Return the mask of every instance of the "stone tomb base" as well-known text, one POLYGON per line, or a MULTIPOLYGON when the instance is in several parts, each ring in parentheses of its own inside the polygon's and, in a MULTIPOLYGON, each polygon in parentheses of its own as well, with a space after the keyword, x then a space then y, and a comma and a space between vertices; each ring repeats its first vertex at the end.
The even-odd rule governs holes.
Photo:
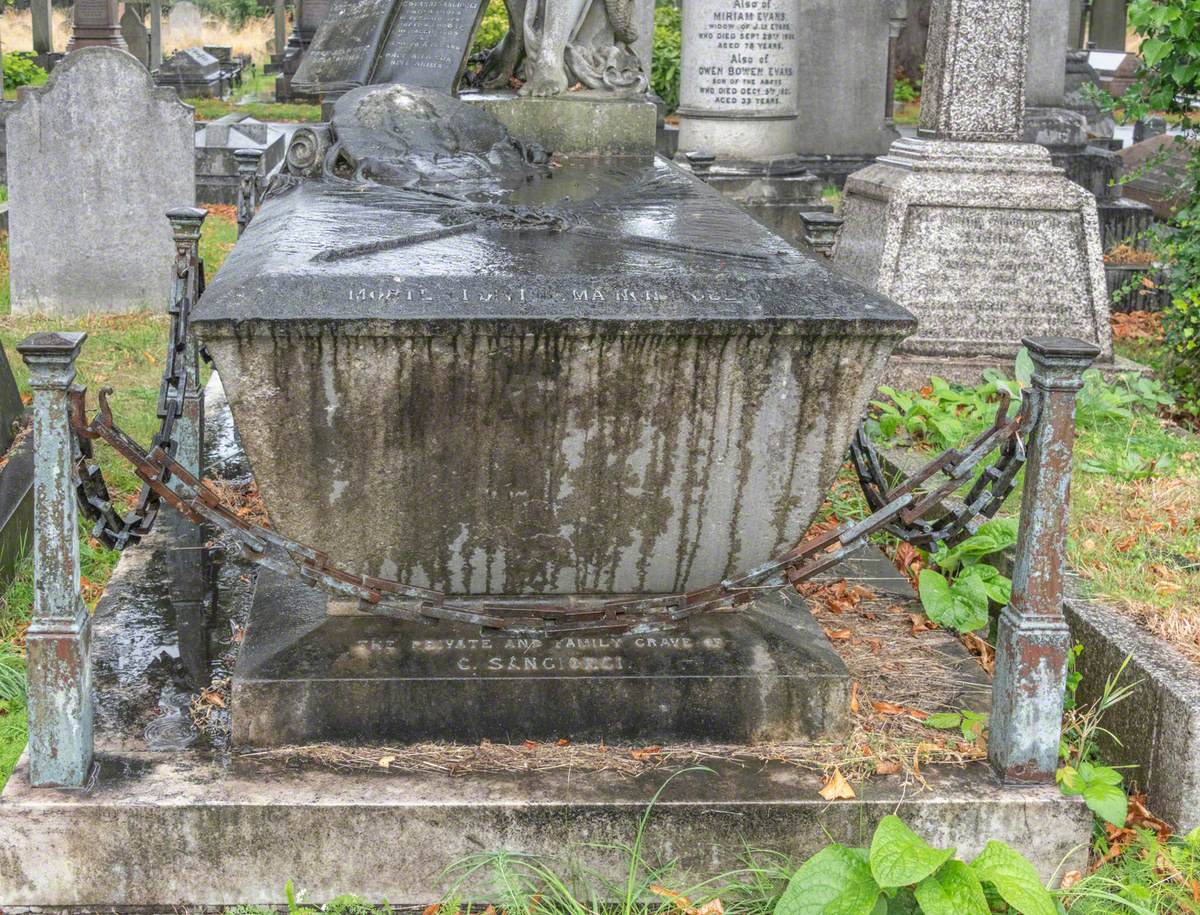
POLYGON ((259 577, 244 644, 233 677, 233 734, 236 745, 258 747, 329 741, 403 743, 438 741, 519 743, 524 740, 665 741, 698 740, 733 742, 808 740, 837 737, 849 726, 850 680, 846 667, 796 593, 766 595, 738 614, 706 614, 683 632, 533 638, 487 633, 468 625, 410 623, 373 617, 355 610, 331 615, 323 593, 264 571, 259 577))
POLYGON ((844 225, 833 258, 841 272, 903 305, 918 317, 919 330, 898 347, 897 353, 953 358, 998 357, 1010 360, 1018 352, 1022 337, 1069 336, 1092 342, 1102 349, 1101 363, 1112 362, 1111 337, 1096 199, 1053 167, 1048 150, 1034 144, 974 143, 901 139, 874 164, 850 176, 845 186, 844 225))

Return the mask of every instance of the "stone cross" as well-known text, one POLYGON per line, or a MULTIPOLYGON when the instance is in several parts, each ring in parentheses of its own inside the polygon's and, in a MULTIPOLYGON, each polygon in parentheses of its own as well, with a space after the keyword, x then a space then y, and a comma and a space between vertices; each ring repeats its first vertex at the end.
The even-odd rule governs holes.
POLYGON ((1029 24, 1029 0, 934 0, 923 86, 919 131, 921 137, 941 140, 1018 142, 1022 138, 1029 24))
POLYGON ((35 787, 84 785, 92 769, 93 741, 93 716, 90 664, 91 618, 81 597, 77 507, 72 479, 73 446, 69 422, 68 392, 75 377, 75 360, 87 335, 82 333, 46 332, 31 335, 16 347, 30 370, 35 450, 34 491, 34 602, 32 620, 26 634, 27 656, 29 754, 31 781, 35 787))
POLYGON ((72 36, 67 47, 68 52, 88 46, 108 46, 125 50, 126 44, 120 30, 118 15, 118 0, 76 0, 74 11, 74 19, 72 36))
POLYGON ((1029 442, 1010 604, 1001 613, 997 642, 988 755, 996 771, 1006 783, 1052 782, 1057 766, 1070 634, 1063 612, 1066 547, 1076 392, 1082 388, 1082 374, 1101 352, 1097 346, 1078 340, 1054 337, 1022 340, 1034 362, 1033 396, 1023 408, 1040 410, 1029 442))

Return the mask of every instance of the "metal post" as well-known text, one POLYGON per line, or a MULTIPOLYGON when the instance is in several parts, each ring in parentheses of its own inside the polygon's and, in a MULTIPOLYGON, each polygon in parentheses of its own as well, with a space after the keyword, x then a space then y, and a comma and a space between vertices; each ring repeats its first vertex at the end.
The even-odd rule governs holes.
POLYGON ((234 153, 238 171, 239 180, 236 212, 239 238, 250 222, 258 208, 259 180, 259 166, 264 152, 259 149, 237 149, 234 153))
MULTIPOLYGON (((172 227, 176 250, 175 271, 176 275, 171 312, 194 307, 200 292, 200 266, 198 247, 206 210, 192 207, 181 207, 170 210, 167 215, 172 227)), ((200 476, 202 471, 203 427, 203 401, 199 383, 199 369, 198 350, 192 336, 189 332, 183 341, 174 341, 174 346, 183 347, 186 367, 186 382, 183 412, 177 421, 176 460, 195 476, 200 476)))
POLYGON ((32 621, 26 633, 30 775, 34 787, 81 786, 91 771, 93 754, 93 718, 90 662, 91 620, 81 596, 77 508, 73 481, 73 441, 69 423, 68 392, 75 375, 75 360, 87 335, 82 333, 48 332, 29 335, 17 348, 30 370, 35 448, 34 599, 32 621))
POLYGON ((149 60, 149 67, 152 71, 162 66, 162 0, 151 0, 150 13, 149 60))
POLYGON ((1064 574, 1072 457, 1075 428, 1075 399, 1085 371, 1100 352, 1095 345, 1070 338, 1038 338, 1022 340, 1034 362, 1033 385, 1027 408, 1039 410, 1029 442, 1010 605, 1001 612, 997 644, 988 757, 1004 783, 1027 784, 1053 781, 1058 755, 1070 633, 1063 614, 1064 574))

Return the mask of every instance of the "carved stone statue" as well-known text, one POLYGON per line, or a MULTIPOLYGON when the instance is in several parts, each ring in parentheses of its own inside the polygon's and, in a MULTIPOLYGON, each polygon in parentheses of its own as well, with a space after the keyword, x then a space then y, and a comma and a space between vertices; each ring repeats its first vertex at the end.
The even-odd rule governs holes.
POLYGON ((646 70, 634 49, 638 5, 649 0, 505 0, 510 24, 509 31, 492 52, 482 72, 483 85, 489 88, 505 87, 513 75, 523 75, 525 82, 520 94, 530 96, 551 96, 561 93, 577 82, 588 88, 632 95, 645 93, 648 86, 646 70))

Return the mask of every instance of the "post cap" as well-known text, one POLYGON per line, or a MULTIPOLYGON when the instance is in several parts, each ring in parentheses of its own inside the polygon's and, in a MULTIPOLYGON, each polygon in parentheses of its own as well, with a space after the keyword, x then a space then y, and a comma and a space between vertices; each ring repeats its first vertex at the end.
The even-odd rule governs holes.
POLYGON ((239 148, 234 151, 233 155, 235 160, 249 162, 256 162, 261 159, 264 154, 264 150, 257 148, 239 148))
POLYGON ((1084 360, 1092 361, 1100 355, 1101 349, 1094 344, 1077 338, 1063 337, 1030 337, 1022 339, 1022 343, 1030 352, 1049 360, 1064 359, 1073 361, 1084 360))
POLYGON ((207 215, 207 210, 195 207, 184 206, 173 208, 167 211, 166 216, 173 223, 203 222, 207 215))
POLYGON ((16 348, 24 359, 54 357, 74 359, 88 335, 84 332, 50 331, 48 332, 36 332, 26 337, 16 348))

